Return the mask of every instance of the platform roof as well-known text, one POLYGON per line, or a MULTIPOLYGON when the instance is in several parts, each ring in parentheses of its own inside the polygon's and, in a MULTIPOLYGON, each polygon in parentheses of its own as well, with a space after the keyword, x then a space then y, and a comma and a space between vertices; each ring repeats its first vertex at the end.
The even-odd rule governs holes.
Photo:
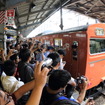
POLYGON ((97 19, 102 22, 105 22, 105 0, 71 0, 65 7, 65 8, 78 12, 91 17, 97 19))
POLYGON ((68 9, 73 10, 86 15, 92 17, 96 19, 98 19, 102 22, 105 22, 105 0, 0 0, 0 10, 4 10, 14 8, 16 12, 16 17, 15 22, 18 30, 22 32, 24 36, 26 36, 34 29, 40 25, 46 20, 54 13, 55 13, 59 8, 60 10, 61 4, 63 8, 67 8, 68 9))

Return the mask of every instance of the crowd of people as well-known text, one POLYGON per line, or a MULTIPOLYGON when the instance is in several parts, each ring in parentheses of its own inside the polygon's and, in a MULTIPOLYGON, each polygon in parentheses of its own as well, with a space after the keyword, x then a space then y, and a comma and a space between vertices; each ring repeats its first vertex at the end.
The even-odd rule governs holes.
MULTIPOLYGON (((0 65, 0 105, 59 105, 68 105, 80 105, 83 101, 85 97, 86 92, 88 85, 88 79, 82 81, 84 82, 79 87, 80 89, 79 94, 77 99, 74 99, 73 95, 72 95, 77 86, 78 85, 76 81, 67 70, 63 69, 66 63, 67 62, 63 61, 64 56, 66 56, 66 51, 62 48, 55 49, 55 47, 53 46, 44 44, 39 41, 36 41, 30 38, 29 40, 19 42, 13 41, 15 42, 7 42, 7 51, 1 50, 0 60, 1 58, 0 65)), ((94 101, 92 100, 93 101, 89 101, 84 105, 94 105, 94 101)))

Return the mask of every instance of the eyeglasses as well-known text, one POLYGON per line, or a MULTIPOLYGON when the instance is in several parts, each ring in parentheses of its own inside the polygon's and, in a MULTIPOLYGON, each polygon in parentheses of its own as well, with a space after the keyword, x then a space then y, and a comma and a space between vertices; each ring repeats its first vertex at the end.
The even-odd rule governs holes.
POLYGON ((11 96, 12 95, 6 94, 6 104, 4 105, 6 105, 11 102, 12 99, 11 96))

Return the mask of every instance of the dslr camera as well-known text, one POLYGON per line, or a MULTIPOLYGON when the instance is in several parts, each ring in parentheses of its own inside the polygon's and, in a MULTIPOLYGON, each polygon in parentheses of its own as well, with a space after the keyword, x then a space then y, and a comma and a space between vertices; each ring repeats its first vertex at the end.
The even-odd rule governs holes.
POLYGON ((88 79, 84 76, 79 76, 81 77, 77 77, 77 84, 81 84, 88 79))

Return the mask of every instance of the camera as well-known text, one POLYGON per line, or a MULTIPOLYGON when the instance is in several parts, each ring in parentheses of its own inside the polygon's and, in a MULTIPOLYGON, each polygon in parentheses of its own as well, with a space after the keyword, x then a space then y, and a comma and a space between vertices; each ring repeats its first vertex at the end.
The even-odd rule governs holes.
POLYGON ((46 58, 43 62, 42 67, 50 67, 51 66, 53 62, 51 58, 46 58))
POLYGON ((19 52, 16 50, 14 50, 13 53, 15 53, 15 54, 19 52))
POLYGON ((42 50, 43 49, 38 49, 37 52, 41 52, 42 50))
POLYGON ((84 76, 79 76, 81 77, 77 77, 77 84, 81 84, 88 79, 84 76))

